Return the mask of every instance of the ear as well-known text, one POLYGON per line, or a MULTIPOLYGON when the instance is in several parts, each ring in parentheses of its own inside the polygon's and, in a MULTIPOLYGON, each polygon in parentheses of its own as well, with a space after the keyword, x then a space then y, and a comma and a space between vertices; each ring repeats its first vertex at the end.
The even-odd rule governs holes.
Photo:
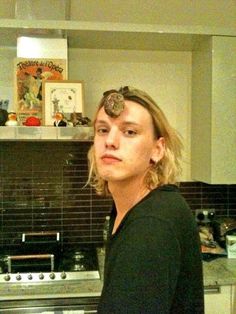
POLYGON ((151 161, 155 163, 155 164, 163 158, 165 153, 165 141, 164 137, 161 137, 155 141, 151 158, 151 161))

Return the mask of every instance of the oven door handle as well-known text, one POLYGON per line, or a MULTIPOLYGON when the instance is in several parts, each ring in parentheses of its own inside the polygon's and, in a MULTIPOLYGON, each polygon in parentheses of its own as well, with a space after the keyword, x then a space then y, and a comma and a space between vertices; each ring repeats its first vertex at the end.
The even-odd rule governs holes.
POLYGON ((44 232, 32 232, 22 233, 22 242, 25 242, 26 240, 26 236, 35 236, 39 237, 50 236, 56 236, 56 241, 59 242, 60 238, 60 233, 55 231, 48 231, 44 232))
POLYGON ((38 259, 50 259, 51 261, 51 271, 54 271, 54 255, 52 254, 35 254, 31 255, 15 255, 7 256, 8 272, 9 273, 11 273, 11 268, 12 260, 21 260, 38 259))

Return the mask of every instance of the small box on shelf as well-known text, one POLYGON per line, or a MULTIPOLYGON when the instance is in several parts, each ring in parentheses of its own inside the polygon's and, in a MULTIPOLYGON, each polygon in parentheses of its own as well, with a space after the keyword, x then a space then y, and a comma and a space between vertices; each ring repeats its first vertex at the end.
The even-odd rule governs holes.
POLYGON ((228 258, 236 258, 236 235, 227 235, 226 238, 226 242, 227 252, 228 258))

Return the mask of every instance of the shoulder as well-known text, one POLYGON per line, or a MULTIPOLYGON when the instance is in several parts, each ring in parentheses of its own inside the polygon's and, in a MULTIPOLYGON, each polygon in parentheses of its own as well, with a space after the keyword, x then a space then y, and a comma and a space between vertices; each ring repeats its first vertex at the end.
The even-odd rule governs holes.
POLYGON ((189 207, 186 201, 183 196, 182 196, 178 187, 174 185, 164 185, 152 191, 150 195, 151 196, 153 201, 158 201, 162 206, 175 207, 189 208, 189 207))
POLYGON ((153 215, 161 220, 174 220, 179 218, 192 219, 192 215, 191 210, 189 206, 184 198, 181 194, 177 186, 173 185, 165 185, 151 191, 148 196, 139 203, 134 209, 134 216, 144 216, 153 215))
POLYGON ((127 220, 127 224, 131 225, 136 228, 148 232, 156 230, 155 234, 158 232, 159 237, 161 232, 163 237, 175 237, 180 240, 183 236, 183 234, 190 235, 195 235, 197 226, 190 208, 176 186, 172 185, 166 185, 151 191, 147 197, 135 207, 131 211, 127 220))

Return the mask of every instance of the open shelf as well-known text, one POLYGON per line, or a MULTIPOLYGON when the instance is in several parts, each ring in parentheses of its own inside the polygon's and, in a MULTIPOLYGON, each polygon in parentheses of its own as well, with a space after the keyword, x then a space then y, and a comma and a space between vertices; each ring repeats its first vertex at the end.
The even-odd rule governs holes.
POLYGON ((0 141, 14 141, 35 140, 46 141, 50 140, 55 141, 60 141, 64 140, 69 141, 93 141, 93 128, 85 126, 73 127, 57 127, 49 126, 47 127, 43 126, 39 127, 17 126, 0 126, 0 141))

